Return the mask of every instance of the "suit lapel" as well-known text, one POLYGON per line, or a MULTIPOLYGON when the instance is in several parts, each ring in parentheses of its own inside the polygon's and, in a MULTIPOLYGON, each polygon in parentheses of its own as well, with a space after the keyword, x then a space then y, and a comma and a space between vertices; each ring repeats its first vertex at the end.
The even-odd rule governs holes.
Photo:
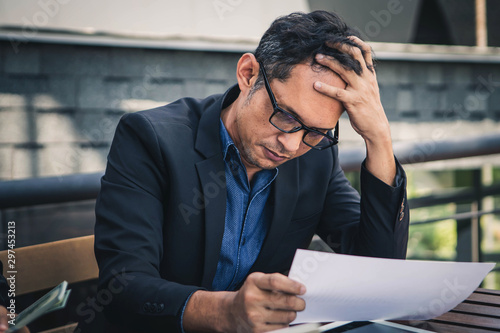
POLYGON ((196 167, 201 186, 201 189, 204 195, 205 219, 205 253, 202 286, 208 289, 211 289, 213 279, 215 275, 221 247, 225 223, 226 197, 227 196, 225 174, 225 168, 222 153, 220 137, 220 114, 222 109, 234 101, 240 92, 238 86, 234 86, 218 99, 202 114, 198 128, 195 146, 196 150, 203 155, 205 159, 197 163, 196 167))
POLYGON ((259 255, 256 261, 249 272, 262 271, 269 259, 274 255, 278 245, 280 244, 283 234, 287 229, 292 217, 293 212, 298 198, 298 160, 292 160, 279 167, 279 173, 275 181, 273 194, 274 204, 274 209, 271 222, 268 233, 266 237, 259 255))
POLYGON ((202 286, 210 290, 216 270, 223 237, 225 222, 226 196, 226 187, 223 158, 221 153, 198 163, 196 165, 205 200, 204 204, 205 208, 205 254, 202 286))

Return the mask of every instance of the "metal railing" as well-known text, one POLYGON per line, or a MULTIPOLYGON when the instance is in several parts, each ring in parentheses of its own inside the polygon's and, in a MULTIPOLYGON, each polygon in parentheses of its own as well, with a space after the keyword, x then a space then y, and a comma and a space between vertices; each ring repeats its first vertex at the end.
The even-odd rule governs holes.
MULTIPOLYGON (((100 179, 103 173, 90 173, 88 174, 77 174, 53 177, 48 177, 6 181, 0 182, 0 209, 12 208, 44 204, 70 202, 84 200, 95 199, 100 189, 100 179)), ((476 137, 438 141, 424 141, 416 143, 394 143, 395 154, 401 163, 408 164, 494 154, 500 154, 500 133, 476 137)), ((364 147, 359 149, 340 149, 339 157, 342 167, 346 172, 359 170, 361 163, 365 157, 364 147)), ((470 196, 470 193, 455 193, 454 195, 470 196)), ((414 200, 411 205, 418 205, 418 200, 414 200)), ((450 200, 446 196, 438 200, 450 200)), ((495 187, 493 191, 499 191, 495 187)))
POLYGON ((0 209, 13 208, 45 204, 71 202, 76 201, 87 200, 96 198, 100 188, 100 179, 103 173, 90 173, 88 174, 77 174, 54 177, 44 177, 0 182, 0 209))
MULTIPOLYGON (((484 198, 496 195, 500 195, 500 184, 496 184, 488 186, 483 186, 481 180, 481 170, 472 170, 473 176, 473 183, 470 188, 442 190, 425 197, 420 197, 409 200, 409 206, 413 209, 437 206, 452 203, 469 207, 470 211, 458 212, 446 216, 434 217, 419 221, 412 220, 411 225, 429 224, 447 220, 455 220, 457 224, 456 227, 457 234, 456 261, 471 261, 475 262, 484 261, 493 261, 500 262, 500 253, 485 254, 481 247, 482 230, 479 222, 481 217, 485 215, 489 215, 500 214, 500 209, 482 210, 482 203, 484 198)), ((499 266, 496 270, 500 270, 499 266)))

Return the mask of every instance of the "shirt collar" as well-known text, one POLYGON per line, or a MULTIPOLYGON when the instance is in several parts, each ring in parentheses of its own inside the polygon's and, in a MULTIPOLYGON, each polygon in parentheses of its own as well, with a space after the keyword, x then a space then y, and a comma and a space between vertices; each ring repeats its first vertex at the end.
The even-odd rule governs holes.
POLYGON ((220 121, 220 134, 222 151, 224 159, 225 160, 227 160, 227 156, 229 148, 233 145, 234 149, 237 153, 239 156, 239 152, 229 134, 221 118, 220 121))

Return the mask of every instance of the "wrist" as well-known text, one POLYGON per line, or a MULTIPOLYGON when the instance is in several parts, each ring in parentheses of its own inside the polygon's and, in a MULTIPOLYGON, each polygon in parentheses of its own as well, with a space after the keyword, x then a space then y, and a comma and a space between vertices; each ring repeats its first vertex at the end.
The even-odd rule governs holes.
POLYGON ((230 332, 234 331, 234 327, 236 327, 234 321, 235 317, 233 313, 233 303, 234 297, 236 293, 234 292, 220 292, 220 298, 218 303, 219 307, 218 311, 220 315, 218 317, 217 323, 215 328, 217 332, 230 332))
POLYGON ((394 182, 396 174, 396 164, 391 139, 390 138, 381 138, 375 142, 366 140, 366 158, 365 165, 366 169, 376 177, 391 186, 394 186, 394 182))
POLYGON ((388 121, 384 124, 380 125, 372 126, 372 128, 361 135, 366 144, 375 145, 392 145, 391 131, 388 121))
POLYGON ((372 139, 366 138, 364 139, 367 151, 367 153, 371 151, 378 153, 378 154, 383 153, 390 155, 393 155, 393 151, 392 140, 390 136, 391 135, 381 135, 372 139))
POLYGON ((193 293, 186 306, 183 319, 183 329, 187 332, 209 331, 222 332, 228 332, 232 331, 231 313, 232 295, 235 292, 213 292, 200 290, 193 293))

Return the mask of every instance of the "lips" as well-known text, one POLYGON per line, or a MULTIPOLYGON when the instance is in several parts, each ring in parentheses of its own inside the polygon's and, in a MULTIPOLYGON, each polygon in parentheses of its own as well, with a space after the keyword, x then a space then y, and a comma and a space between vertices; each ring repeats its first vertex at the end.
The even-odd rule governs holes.
POLYGON ((279 155, 272 151, 264 147, 264 152, 267 158, 273 161, 278 162, 282 162, 288 159, 288 157, 279 155))

